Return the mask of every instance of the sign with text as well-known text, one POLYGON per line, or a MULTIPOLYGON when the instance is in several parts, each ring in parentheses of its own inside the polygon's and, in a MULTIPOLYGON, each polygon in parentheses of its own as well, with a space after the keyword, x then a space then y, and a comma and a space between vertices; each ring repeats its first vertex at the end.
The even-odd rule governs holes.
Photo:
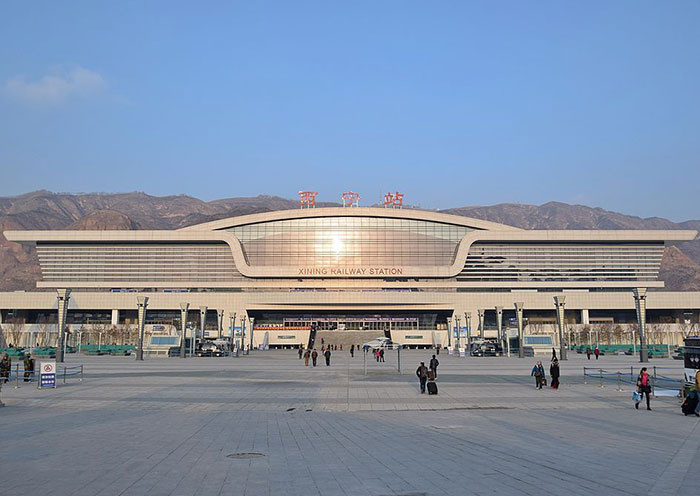
POLYGON ((398 276, 403 275, 403 269, 399 267, 298 267, 298 276, 354 276, 358 277, 367 276, 382 276, 389 275, 398 276))
POLYGON ((43 361, 39 363, 40 378, 39 376, 39 388, 56 388, 56 361, 43 361))

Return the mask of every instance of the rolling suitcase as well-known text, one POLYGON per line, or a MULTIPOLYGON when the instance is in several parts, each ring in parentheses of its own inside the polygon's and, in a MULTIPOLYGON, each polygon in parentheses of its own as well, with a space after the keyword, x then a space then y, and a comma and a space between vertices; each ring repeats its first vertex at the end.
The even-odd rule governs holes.
POLYGON ((683 414, 687 416, 695 413, 695 409, 697 405, 698 401, 698 397, 697 393, 693 394, 689 394, 685 399, 681 406, 683 414))
POLYGON ((437 395, 438 393, 438 389, 437 384, 433 381, 429 381, 427 384, 427 390, 429 395, 437 395))

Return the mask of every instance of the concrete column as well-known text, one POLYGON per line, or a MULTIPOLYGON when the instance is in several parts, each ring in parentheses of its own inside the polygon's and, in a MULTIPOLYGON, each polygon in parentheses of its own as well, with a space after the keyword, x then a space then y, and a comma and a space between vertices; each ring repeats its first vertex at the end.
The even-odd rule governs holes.
POLYGON ((58 339, 56 355, 57 362, 64 362, 64 350, 65 330, 71 290, 69 289, 57 289, 58 330, 57 328, 58 335, 58 339))
MULTIPOLYGON (((205 336, 206 317, 208 309, 208 307, 206 306, 201 306, 199 307, 200 311, 200 319, 201 339, 203 340, 205 336)), ((193 340, 193 344, 192 346, 194 347, 194 342, 197 339, 193 340)), ((194 353, 194 349, 193 347, 193 355, 194 353)))
POLYGON ((589 325, 590 323, 589 314, 589 310, 587 309, 582 309, 581 312, 581 324, 584 325, 589 325))
POLYGON ((148 297, 142 296, 137 296, 137 304, 138 308, 137 317, 138 338, 137 359, 142 361, 143 359, 144 334, 145 324, 146 310, 148 302, 148 297))
POLYGON ((562 296, 555 296, 554 299, 556 310, 557 323, 560 347, 560 360, 567 360, 567 353, 566 344, 564 340, 564 318, 565 296, 561 295, 562 296))
POLYGON ((478 324, 479 334, 481 339, 484 339, 485 335, 484 324, 484 310, 480 309, 478 311, 477 309, 478 320, 478 324))
POLYGON ((503 306, 495 306, 496 315, 496 319, 498 338, 502 344, 502 350, 507 351, 508 357, 510 354, 509 349, 509 345, 508 341, 507 336, 505 336, 502 324, 503 314, 503 306))
POLYGON ((633 291, 635 302, 639 332, 640 344, 640 362, 648 362, 649 359, 645 328, 646 324, 646 288, 635 288, 633 291))
POLYGON ((217 309, 218 327, 218 339, 222 339, 223 324, 224 312, 223 310, 219 309, 218 311, 217 309))
POLYGON ((180 356, 181 358, 185 358, 186 354, 186 339, 187 321, 188 315, 189 303, 185 302, 180 303, 181 315, 181 333, 180 356))
POLYGON ((111 321, 111 325, 118 325, 119 321, 119 310, 117 309, 112 309, 111 321))
POLYGON ((523 302, 515 302, 514 305, 516 313, 517 325, 518 329, 519 345, 519 358, 524 358, 524 342, 523 321, 523 302))

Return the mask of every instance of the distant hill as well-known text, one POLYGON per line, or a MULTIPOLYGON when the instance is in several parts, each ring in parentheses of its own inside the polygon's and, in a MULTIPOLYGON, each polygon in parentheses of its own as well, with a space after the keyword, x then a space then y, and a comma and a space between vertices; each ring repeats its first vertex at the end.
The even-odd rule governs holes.
MULTIPOLYGON (((20 229, 83 229, 87 230, 138 229, 174 229, 228 217, 278 210, 297 208, 298 201, 264 195, 248 198, 230 198, 206 202, 186 195, 157 197, 138 192, 113 194, 63 194, 46 191, 38 191, 14 197, 0 197, 0 231, 20 229)), ((542 205, 504 204, 447 209, 442 212, 497 222, 527 229, 695 229, 700 231, 700 220, 675 223, 666 219, 654 217, 645 219, 585 206, 551 202, 542 205)), ((38 261, 34 250, 8 241, 0 234, 0 290, 32 290, 40 276, 38 261)), ((700 238, 689 242, 680 243, 667 248, 662 263, 661 276, 666 282, 668 290, 700 290, 700 238)), ((338 206, 334 203, 325 203, 318 206, 338 206)))

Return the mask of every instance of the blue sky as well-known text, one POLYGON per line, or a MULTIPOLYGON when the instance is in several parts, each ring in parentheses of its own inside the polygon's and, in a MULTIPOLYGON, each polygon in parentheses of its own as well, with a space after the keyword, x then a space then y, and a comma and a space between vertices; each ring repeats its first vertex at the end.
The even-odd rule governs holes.
POLYGON ((429 208, 514 202, 539 204, 552 200, 585 204, 642 216, 663 216, 676 220, 700 218, 700 2, 447 1, 111 2, 73 2, 5 1, 0 9, 0 195, 13 195, 37 189, 57 191, 144 191, 153 195, 188 194, 204 199, 265 194, 294 198, 298 189, 317 189, 321 200, 337 200, 344 189, 360 191, 364 204, 375 203, 385 191, 404 191, 407 203, 429 208))

